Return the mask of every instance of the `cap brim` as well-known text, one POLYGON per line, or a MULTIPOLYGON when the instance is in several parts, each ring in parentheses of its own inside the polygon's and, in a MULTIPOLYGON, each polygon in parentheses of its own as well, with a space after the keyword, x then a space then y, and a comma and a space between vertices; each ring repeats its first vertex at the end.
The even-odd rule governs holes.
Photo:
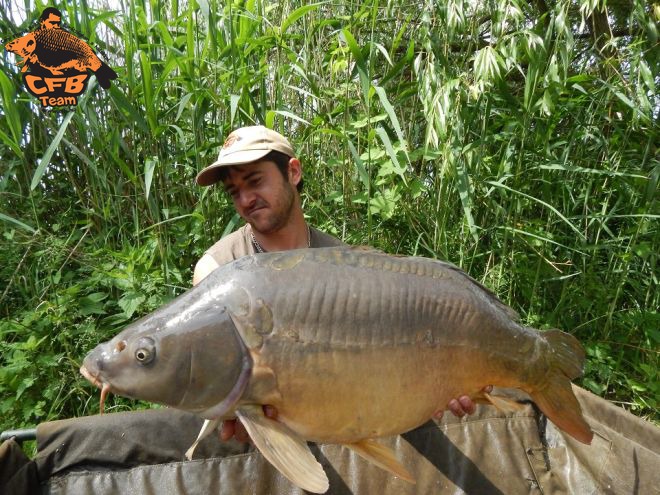
POLYGON ((262 150, 246 150, 228 154, 220 158, 215 162, 199 172, 196 178, 197 185, 206 186, 214 184, 220 180, 219 173, 221 168, 227 166, 247 164, 258 160, 270 153, 270 149, 262 150))

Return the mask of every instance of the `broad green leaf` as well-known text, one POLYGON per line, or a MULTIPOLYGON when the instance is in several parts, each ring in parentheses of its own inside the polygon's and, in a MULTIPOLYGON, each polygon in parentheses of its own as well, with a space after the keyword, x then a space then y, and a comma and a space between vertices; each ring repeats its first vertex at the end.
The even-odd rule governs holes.
POLYGON ((370 186, 370 179, 365 167, 363 161, 359 155, 354 145, 349 138, 346 140, 347 144, 352 155, 358 172, 358 176, 364 187, 368 190, 370 186))
POLYGON ((72 151, 78 158, 82 160, 85 165, 91 169, 94 173, 98 172, 96 165, 80 148, 76 146, 64 137, 62 139, 62 143, 72 151))
POLYGON ((379 114, 354 120, 350 123, 351 128, 358 129, 363 128, 369 125, 371 125, 384 120, 388 118, 386 114, 379 114))
POLYGON ((148 201, 155 167, 157 163, 157 157, 150 157, 145 160, 144 169, 145 194, 145 196, 148 201))
POLYGON ((155 134, 158 126, 156 114, 156 108, 154 104, 153 93, 153 82, 151 61, 147 53, 139 49, 138 53, 142 75, 142 86, 144 102, 144 110, 147 116, 147 121, 151 130, 151 132, 155 134))
POLYGON ((80 299, 79 302, 79 312, 82 316, 86 316, 94 314, 100 315, 107 313, 104 309, 104 305, 102 302, 108 295, 104 293, 92 293, 87 296, 80 299))
POLYGON ((34 377, 28 377, 24 379, 23 379, 19 386, 18 386, 15 397, 16 400, 20 399, 24 392, 34 384, 36 380, 34 377))
POLYGON ((492 81, 500 77, 501 68, 504 64, 502 58, 492 46, 487 46, 476 52, 474 63, 475 80, 492 81))
POLYGON ((66 130, 75 112, 70 110, 64 118, 57 133, 49 145, 46 151, 42 157, 32 179, 30 189, 34 190, 39 183, 46 169, 66 130))
POLYGON ((374 43, 374 46, 379 50, 386 60, 390 66, 394 66, 391 60, 387 51, 383 45, 379 43, 374 43))
POLYGON ((403 168, 399 163, 397 155, 393 148, 392 144, 389 137, 386 132, 381 126, 376 128, 376 133, 384 144, 387 153, 391 160, 394 165, 394 169, 395 173, 400 176, 403 181, 407 184, 405 176, 405 165, 403 168))
POLYGON ((456 166, 457 186, 465 219, 468 225, 468 228, 475 242, 478 241, 478 235, 472 212, 473 204, 470 182, 466 168, 461 160, 456 166))
POLYGON ((237 213, 235 213, 225 227, 221 236, 221 238, 223 238, 234 231, 236 227, 236 226, 240 220, 240 215, 237 213))
POLYGON ((169 47, 173 46, 174 42, 173 38, 168 30, 167 25, 162 21, 156 21, 152 27, 152 29, 154 28, 157 30, 161 37, 165 46, 169 47))
POLYGON ((342 35, 347 44, 352 55, 355 60, 361 84, 361 86, 365 102, 369 101, 369 90, 371 86, 371 82, 368 74, 367 65, 361 50, 358 45, 355 39, 349 30, 346 28, 341 31, 342 35))
POLYGON ((377 192, 370 201, 370 211, 374 214, 379 216, 386 220, 392 218, 397 211, 399 202, 401 198, 400 193, 395 189, 391 189, 387 188, 382 192, 377 192))
POLYGON ((21 159, 24 159, 23 151, 17 143, 0 128, 0 138, 6 145, 10 147, 13 152, 21 159))
POLYGON ((192 93, 188 93, 183 96, 178 104, 178 108, 176 116, 175 121, 179 121, 182 114, 189 102, 192 96, 193 96, 192 93))
POLYGON ((410 162, 408 157, 406 144, 400 124, 393 107, 386 95, 385 91, 382 87, 378 86, 374 86, 374 88, 379 97, 380 101, 388 115, 393 126, 395 130, 400 143, 403 148, 406 157, 409 163, 410 162))
POLYGON ((231 95, 230 96, 230 122, 233 127, 234 123, 234 122, 239 101, 240 101, 240 95, 233 94, 231 95))
POLYGON ((146 299, 145 295, 134 292, 126 292, 123 297, 119 299, 118 304, 124 311, 124 313, 127 318, 131 318, 132 316, 138 308, 146 299))
POLYGON ((650 69, 647 63, 643 60, 639 60, 639 69, 642 79, 645 83, 647 87, 652 94, 656 94, 655 91, 655 82, 650 69))
POLYGON ((270 110, 266 112, 266 113, 264 125, 269 128, 272 129, 274 128, 276 112, 274 110, 270 110))
MULTIPOLYGON (((3 71, 0 71, 0 87, 2 91, 3 113, 9 126, 10 131, 13 139, 10 140, 7 136, 6 141, 13 143, 12 148, 20 148, 18 144, 21 139, 22 127, 17 105, 16 102, 16 89, 13 82, 11 81, 3 71)), ((22 158, 22 150, 20 154, 22 158)))
POLYGON ((307 125, 311 124, 306 120, 300 117, 299 117, 291 112, 287 111, 275 110, 275 113, 294 120, 298 121, 307 125))
POLYGON ((305 5, 296 9, 285 19, 280 28, 281 34, 285 34, 290 26, 296 22, 299 19, 309 12, 328 2, 319 2, 314 4, 305 5))
POLYGON ((24 223, 10 216, 0 213, 0 220, 1 220, 12 223, 32 233, 36 232, 35 229, 24 223))
POLYGON ((415 48, 414 40, 410 40, 405 56, 400 59, 379 81, 381 86, 385 86, 388 82, 400 73, 407 67, 409 67, 411 62, 414 58, 414 46, 415 48))

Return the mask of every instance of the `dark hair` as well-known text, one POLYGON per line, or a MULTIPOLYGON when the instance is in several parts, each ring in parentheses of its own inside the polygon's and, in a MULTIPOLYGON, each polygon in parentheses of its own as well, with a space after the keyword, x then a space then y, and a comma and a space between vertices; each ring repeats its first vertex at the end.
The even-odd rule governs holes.
POLYGON ((57 8, 53 7, 49 7, 45 9, 44 10, 39 18, 39 22, 47 20, 51 14, 55 14, 57 16, 61 19, 62 18, 62 14, 61 13, 57 8))
MULTIPOLYGON (((273 150, 258 161, 271 161, 276 165, 282 176, 285 181, 288 181, 288 170, 290 157, 284 153, 274 150, 273 150)), ((224 181, 227 177, 229 173, 229 167, 220 167, 218 171, 218 177, 220 181, 224 181)), ((302 176, 300 181, 296 186, 298 193, 302 192, 303 184, 302 176)))
MULTIPOLYGON (((266 155, 262 160, 265 160, 274 162, 280 171, 285 181, 289 180, 288 179, 288 170, 289 162, 291 157, 279 151, 273 150, 266 155)), ((297 191, 301 194, 303 187, 303 180, 301 176, 301 179, 297 185, 297 191)))

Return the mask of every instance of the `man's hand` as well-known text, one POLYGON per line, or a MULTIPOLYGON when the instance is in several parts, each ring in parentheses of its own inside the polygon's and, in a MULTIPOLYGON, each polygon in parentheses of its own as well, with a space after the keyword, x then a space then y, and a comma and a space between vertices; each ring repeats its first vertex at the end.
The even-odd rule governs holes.
MULTIPOLYGON (((243 424, 239 420, 236 419, 230 420, 223 421, 220 433, 220 439, 223 441, 227 441, 234 437, 238 441, 243 443, 250 442, 250 438, 243 424)), ((265 416, 271 419, 277 419, 277 411, 275 407, 266 404, 263 408, 265 416)))
MULTIPOLYGON (((472 400, 466 394, 457 399, 453 399, 448 403, 447 408, 456 416, 460 418, 466 415, 475 413, 476 407, 472 400)), ((483 388, 481 392, 488 393, 492 392, 493 385, 488 386, 483 388)), ((443 417, 444 411, 438 411, 434 416, 434 418, 439 420, 443 417)))

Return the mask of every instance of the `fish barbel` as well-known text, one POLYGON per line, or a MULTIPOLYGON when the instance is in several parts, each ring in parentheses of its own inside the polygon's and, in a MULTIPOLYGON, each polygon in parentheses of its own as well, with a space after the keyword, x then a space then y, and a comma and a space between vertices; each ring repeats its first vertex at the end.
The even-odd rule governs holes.
POLYGON ((322 494, 328 487, 327 477, 304 442, 309 441, 344 444, 368 460, 411 482, 415 480, 388 449, 373 439, 406 432, 426 422, 453 398, 465 394, 500 405, 502 401, 481 392, 486 385, 517 388, 527 392, 552 422, 581 442, 590 443, 593 433, 583 417, 570 382, 581 374, 585 354, 575 337, 558 330, 540 332, 519 324, 516 312, 498 300, 493 293, 449 263, 418 257, 396 257, 372 250, 340 247, 296 250, 247 256, 217 269, 202 282, 167 305, 127 327, 113 339, 96 347, 85 359, 81 372, 93 383, 116 394, 156 402, 196 413, 207 420, 197 440, 212 432, 222 419, 240 417, 259 451, 298 487, 322 494), (277 421, 263 416, 262 404, 277 407, 277 421))

